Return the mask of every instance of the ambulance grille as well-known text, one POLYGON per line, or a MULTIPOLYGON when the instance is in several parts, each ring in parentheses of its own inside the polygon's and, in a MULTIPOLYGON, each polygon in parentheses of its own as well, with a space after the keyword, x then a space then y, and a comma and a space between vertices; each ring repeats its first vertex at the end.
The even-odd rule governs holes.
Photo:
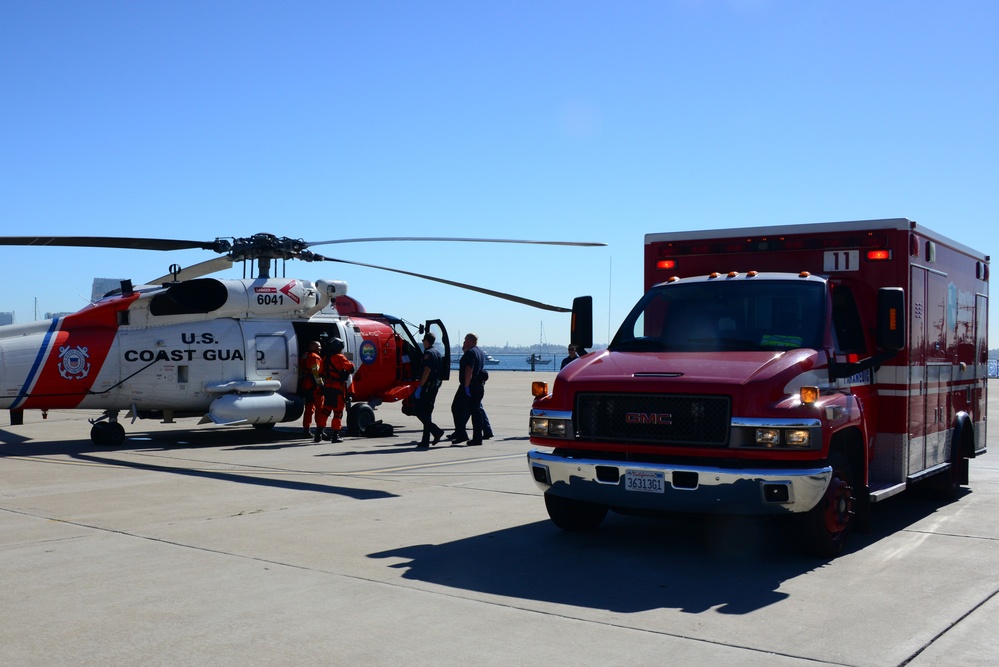
POLYGON ((583 393, 576 396, 576 431, 578 439, 710 447, 724 447, 728 442, 731 417, 731 399, 725 396, 613 393, 583 393))

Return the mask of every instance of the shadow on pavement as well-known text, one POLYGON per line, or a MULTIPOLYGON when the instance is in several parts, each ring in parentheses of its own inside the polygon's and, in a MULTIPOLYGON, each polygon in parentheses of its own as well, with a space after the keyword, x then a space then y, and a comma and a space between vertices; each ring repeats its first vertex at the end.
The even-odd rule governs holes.
MULTIPOLYGON (((788 598, 788 594, 779 590, 784 581, 827 566, 829 562, 804 556, 785 520, 736 517, 635 518, 611 514, 597 532, 568 534, 545 520, 439 545, 413 545, 368 555, 380 559, 405 559, 389 566, 407 569, 403 578, 512 598, 629 613, 661 608, 674 608, 687 613, 699 613, 712 609, 723 614, 747 614, 788 598)), ((901 499, 879 507, 871 534, 853 534, 847 553, 856 552, 934 513, 941 503, 917 499, 901 499)))

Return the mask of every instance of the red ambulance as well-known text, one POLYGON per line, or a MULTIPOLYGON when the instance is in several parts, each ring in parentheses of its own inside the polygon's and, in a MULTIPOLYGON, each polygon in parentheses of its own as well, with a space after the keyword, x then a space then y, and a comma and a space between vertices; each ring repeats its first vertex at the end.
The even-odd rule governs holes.
MULTIPOLYGON (((530 420, 530 471, 543 492, 549 516, 560 528, 575 531, 596 529, 609 510, 634 514, 662 512, 787 515, 809 552, 828 558, 840 554, 853 528, 866 528, 871 503, 893 496, 918 483, 950 498, 968 481, 968 461, 986 450, 988 256, 902 218, 789 226, 651 234, 645 237, 645 294, 629 314, 606 350, 592 352, 570 363, 557 376, 551 389, 537 382, 530 420)), ((573 308, 573 343, 590 348, 592 341, 592 304, 584 297, 573 308)))

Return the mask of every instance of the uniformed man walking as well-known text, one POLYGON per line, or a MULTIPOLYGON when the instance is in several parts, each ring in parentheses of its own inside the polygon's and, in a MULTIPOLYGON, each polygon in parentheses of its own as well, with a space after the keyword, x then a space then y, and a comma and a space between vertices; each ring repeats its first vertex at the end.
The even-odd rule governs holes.
POLYGON ((419 384, 413 395, 416 400, 416 415, 423 425, 422 439, 417 446, 418 449, 429 449, 431 444, 437 444, 443 437, 445 432, 433 422, 432 416, 438 391, 441 384, 442 355, 434 346, 437 336, 428 330, 423 338, 424 351, 423 358, 423 370, 419 384))
POLYGON ((484 370, 485 354, 477 345, 478 339, 476 334, 468 333, 463 342, 463 354, 459 362, 459 382, 452 404, 452 413, 456 429, 450 438, 455 445, 467 441, 467 446, 475 446, 482 445, 483 436, 491 437, 491 433, 485 429, 485 414, 481 404, 484 394, 484 383, 488 375, 484 370), (472 424, 472 439, 468 438, 466 428, 470 417, 472 424))

